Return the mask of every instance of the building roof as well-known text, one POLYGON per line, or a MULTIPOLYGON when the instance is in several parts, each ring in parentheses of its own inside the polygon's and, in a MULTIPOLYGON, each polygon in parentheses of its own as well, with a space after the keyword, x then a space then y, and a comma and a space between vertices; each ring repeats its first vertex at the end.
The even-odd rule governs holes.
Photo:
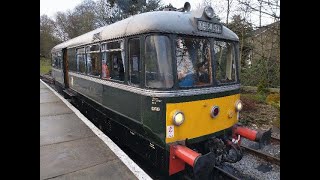
POLYGON ((255 37, 261 34, 262 33, 266 32, 267 30, 273 28, 277 26, 280 26, 280 21, 276 21, 276 22, 269 24, 265 26, 263 26, 253 31, 253 36, 255 37))

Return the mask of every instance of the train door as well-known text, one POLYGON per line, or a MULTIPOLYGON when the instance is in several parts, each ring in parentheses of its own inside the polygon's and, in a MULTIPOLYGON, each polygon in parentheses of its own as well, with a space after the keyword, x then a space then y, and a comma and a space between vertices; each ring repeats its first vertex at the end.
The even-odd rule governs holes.
POLYGON ((68 58, 67 52, 67 48, 63 48, 65 49, 62 49, 63 65, 62 69, 63 69, 64 84, 65 88, 69 88, 69 84, 68 71, 68 63, 67 56, 68 58))

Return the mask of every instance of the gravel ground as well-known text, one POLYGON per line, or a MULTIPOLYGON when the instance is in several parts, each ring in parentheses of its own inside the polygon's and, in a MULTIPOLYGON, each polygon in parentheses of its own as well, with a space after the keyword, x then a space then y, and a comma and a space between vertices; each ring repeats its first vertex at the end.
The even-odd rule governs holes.
POLYGON ((243 178, 246 179, 250 179, 269 180, 279 180, 280 178, 280 166, 267 163, 264 161, 250 154, 245 153, 243 157, 239 162, 235 163, 224 163, 234 168, 243 174, 248 176, 248 178, 243 178))
POLYGON ((280 128, 274 127, 272 129, 272 136, 280 139, 280 128))
MULTIPOLYGON (((230 166, 243 174, 244 175, 249 177, 245 178, 240 178, 243 179, 248 179, 271 180, 276 180, 280 179, 280 166, 272 164, 269 163, 255 156, 248 153, 244 153, 243 159, 236 163, 224 163, 229 166, 230 166)), ((259 144, 256 142, 251 141, 244 138, 243 137, 241 143, 244 145, 263 152, 268 153, 273 156, 281 158, 280 157, 280 144, 272 144, 264 146, 262 149, 259 149, 259 144)), ((273 134, 275 136, 280 133, 275 132, 277 133, 273 134)))
POLYGON ((269 145, 264 146, 263 148, 259 149, 259 144, 256 142, 251 141, 244 138, 242 138, 241 143, 242 145, 247 146, 252 148, 269 154, 276 157, 280 158, 280 144, 272 144, 272 143, 269 145))

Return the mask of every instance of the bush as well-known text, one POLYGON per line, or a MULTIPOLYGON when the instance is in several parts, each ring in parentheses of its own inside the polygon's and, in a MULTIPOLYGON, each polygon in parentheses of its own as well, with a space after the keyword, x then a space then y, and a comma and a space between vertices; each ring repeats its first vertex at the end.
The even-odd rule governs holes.
POLYGON ((257 89, 257 93, 261 94, 265 94, 269 93, 269 90, 267 88, 267 84, 265 80, 261 80, 258 85, 257 89))
POLYGON ((278 117, 273 121, 273 125, 276 127, 280 128, 280 118, 278 117))
POLYGON ((245 101, 247 101, 251 100, 251 102, 249 102, 249 103, 253 102, 251 103, 254 103, 254 107, 256 103, 265 103, 266 97, 267 97, 266 94, 255 94, 250 93, 246 94, 241 94, 240 98, 241 97, 242 100, 243 98, 245 104, 245 101))
POLYGON ((276 103, 280 103, 280 94, 276 93, 271 93, 273 94, 269 94, 266 99, 266 102, 269 104, 276 103))
POLYGON ((247 97, 250 95, 242 96, 242 95, 240 96, 242 103, 243 101, 243 111, 255 111, 256 109, 256 103, 254 99, 254 98, 247 97))
POLYGON ((50 73, 51 69, 51 60, 49 59, 44 58, 40 58, 40 74, 46 74, 50 73))

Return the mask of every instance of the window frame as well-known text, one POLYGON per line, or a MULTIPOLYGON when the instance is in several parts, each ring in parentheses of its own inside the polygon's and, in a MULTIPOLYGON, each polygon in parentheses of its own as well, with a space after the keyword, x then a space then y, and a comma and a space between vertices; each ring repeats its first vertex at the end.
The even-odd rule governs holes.
MULTIPOLYGON (((123 81, 115 79, 108 79, 102 78, 102 67, 101 70, 101 74, 100 79, 113 82, 124 84, 127 83, 126 70, 127 69, 126 64, 126 42, 124 38, 120 38, 122 39, 118 39, 109 41, 104 41, 100 43, 101 61, 101 68, 103 63, 102 58, 104 53, 106 53, 106 56, 108 56, 108 53, 113 52, 117 52, 118 50, 121 54, 121 58, 123 63, 124 69, 124 79, 123 81), (120 48, 116 49, 108 49, 107 46, 108 43, 112 43, 115 42, 119 42, 120 46, 120 48), (121 47, 121 42, 123 45, 122 49, 121 47), (122 57, 122 53, 124 53, 124 57, 122 57)), ((109 70, 111 74, 111 70, 109 68, 109 70)), ((112 63, 111 61, 110 63, 112 63)))
POLYGON ((73 72, 73 73, 77 72, 77 58, 76 60, 77 53, 76 49, 78 48, 74 47, 70 47, 72 48, 67 48, 68 57, 67 62, 68 60, 68 71, 73 72), (72 58, 75 58, 74 59, 75 67, 76 71, 70 69, 71 66, 70 65, 71 60, 72 62, 72 58), (74 57, 73 57, 72 57, 71 52, 74 51, 74 57))
MULTIPOLYGON (((102 77, 102 56, 101 47, 101 43, 95 43, 91 44, 88 44, 84 46, 85 48, 85 60, 86 58, 85 62, 86 66, 85 70, 86 68, 85 74, 88 76, 97 78, 101 79, 102 77), (101 59, 100 66, 101 64, 101 71, 100 69, 99 74, 98 76, 90 74, 89 75, 88 68, 88 54, 89 56, 94 53, 98 53, 98 57, 99 55, 101 59), (98 45, 99 46, 99 50, 93 51, 91 51, 91 47, 95 45, 98 45)), ((92 64, 91 67, 92 69, 92 64)), ((91 60, 91 57, 90 58, 91 60)))
POLYGON ((144 80, 144 76, 145 72, 141 69, 144 69, 145 68, 144 57, 144 53, 141 52, 144 52, 144 42, 145 44, 144 38, 146 35, 142 36, 133 36, 126 39, 127 49, 126 47, 127 61, 127 73, 126 71, 127 77, 127 84, 131 86, 136 87, 145 88, 144 80), (140 58, 139 62, 138 67, 140 67, 139 72, 139 83, 136 84, 132 83, 131 84, 130 76, 131 70, 130 59, 130 46, 129 44, 131 39, 138 39, 139 41, 139 54, 140 58))
POLYGON ((239 46, 239 42, 231 40, 218 38, 213 38, 212 43, 212 49, 211 47, 213 62, 213 74, 214 86, 217 86, 215 87, 230 85, 239 84, 240 80, 239 75, 240 74, 239 63, 238 61, 240 60, 239 57, 239 49, 237 52, 237 50, 239 46), (215 53, 214 49, 214 45, 215 41, 221 41, 223 42, 230 43, 234 46, 235 64, 236 65, 235 70, 235 81, 231 82, 228 82, 224 83, 218 82, 218 80, 216 76, 216 70, 215 68, 216 60, 214 57, 214 53, 215 53))
POLYGON ((76 59, 77 69, 77 73, 84 75, 88 74, 87 73, 86 70, 87 72, 87 64, 86 55, 85 50, 86 52, 86 46, 79 46, 81 47, 76 47, 76 59), (80 67, 80 63, 78 63, 78 55, 82 55, 84 58, 84 63, 85 61, 84 65, 85 63, 85 69, 84 67, 85 71, 83 72, 81 72, 79 71, 80 67), (84 51, 79 53, 78 52, 79 49, 84 49, 84 51))
POLYGON ((175 61, 175 57, 174 59, 173 53, 175 56, 175 53, 173 49, 173 34, 161 33, 147 33, 149 34, 145 34, 143 38, 143 49, 142 53, 144 57, 143 60, 143 78, 140 79, 144 81, 143 82, 144 88, 152 90, 169 90, 176 89, 176 79, 177 79, 175 75, 176 73, 176 64, 174 67, 175 61), (145 50, 145 46, 147 41, 145 40, 150 36, 165 36, 168 38, 170 45, 171 52, 170 56, 172 57, 171 61, 171 65, 173 78, 172 77, 173 83, 173 85, 169 88, 155 88, 147 86, 146 77, 146 60, 145 55, 146 51, 145 50))
POLYGON ((214 58, 214 52, 212 47, 213 47, 214 38, 210 37, 200 36, 195 36, 183 34, 175 34, 174 38, 172 40, 173 43, 172 46, 174 53, 173 59, 175 75, 175 89, 187 90, 188 89, 195 89, 212 87, 216 86, 215 74, 214 63, 213 56, 214 58), (176 44, 175 46, 176 41, 179 37, 186 38, 204 39, 208 39, 210 47, 209 49, 211 54, 211 76, 211 83, 206 85, 195 86, 185 87, 180 87, 179 84, 177 64, 176 51, 176 44))

